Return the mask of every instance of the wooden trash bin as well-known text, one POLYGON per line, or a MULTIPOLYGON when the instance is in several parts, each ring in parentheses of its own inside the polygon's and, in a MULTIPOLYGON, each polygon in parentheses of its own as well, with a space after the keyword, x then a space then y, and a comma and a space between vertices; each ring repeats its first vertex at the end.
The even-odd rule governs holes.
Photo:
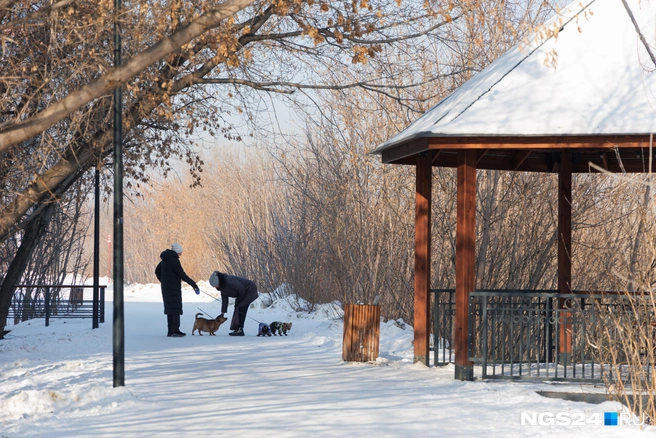
POLYGON ((380 307, 376 305, 348 304, 344 308, 344 324, 343 347, 343 353, 342 357, 344 361, 362 362, 373 361, 377 359, 379 352, 380 322, 380 307))

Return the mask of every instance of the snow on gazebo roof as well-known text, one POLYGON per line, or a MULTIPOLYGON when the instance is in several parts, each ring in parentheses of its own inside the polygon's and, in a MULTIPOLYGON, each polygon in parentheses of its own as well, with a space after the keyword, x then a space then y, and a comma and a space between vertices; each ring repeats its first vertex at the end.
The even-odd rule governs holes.
MULTIPOLYGON (((656 131, 656 90, 655 67, 622 0, 589 0, 584 2, 575 1, 546 23, 540 32, 533 34, 532 40, 514 47, 394 137, 378 147, 374 154, 417 138, 429 137, 562 136, 646 134, 656 131), (555 65, 548 65, 550 60, 555 60, 555 65)), ((640 31, 652 49, 656 53, 656 8, 652 0, 626 0, 640 31)))

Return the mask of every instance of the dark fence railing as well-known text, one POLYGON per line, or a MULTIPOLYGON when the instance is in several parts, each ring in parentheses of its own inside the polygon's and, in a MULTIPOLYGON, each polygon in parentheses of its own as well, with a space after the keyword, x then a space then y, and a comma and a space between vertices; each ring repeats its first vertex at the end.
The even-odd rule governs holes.
POLYGON ((432 330, 433 340, 430 350, 433 354, 433 364, 437 366, 447 365, 454 362, 455 353, 453 348, 455 311, 455 289, 431 289, 432 299, 432 330))
MULTIPOLYGON (((590 341, 601 343, 614 333, 606 325, 610 323, 602 314, 611 311, 616 315, 626 315, 627 322, 633 318, 636 303, 630 304, 626 295, 614 293, 580 293, 562 294, 551 291, 475 291, 470 294, 470 328, 469 360, 482 367, 482 377, 488 379, 509 379, 583 381, 602 381, 611 372, 608 364, 600 363, 590 341)), ((654 364, 645 364, 647 378, 651 379, 654 364)), ((624 361, 620 352, 615 360, 624 361)), ((629 376, 620 376, 623 380, 629 376)))
MULTIPOLYGON (((454 342, 453 342, 455 330, 455 289, 431 289, 432 299, 432 326, 433 342, 430 349, 433 353, 433 364, 440 366, 454 363, 455 357, 454 342)), ((480 317, 481 311, 479 303, 475 301, 470 309, 472 317, 469 322, 475 321, 480 317)), ((526 292, 542 293, 555 292, 548 290, 533 290, 529 291, 513 291, 511 292, 523 294, 526 292)))
MULTIPOLYGON (((552 290, 485 290, 470 292, 469 311, 469 359, 481 368, 482 377, 489 379, 588 381, 603 381, 605 377, 611 378, 611 368, 593 349, 591 342, 601 345, 619 339, 617 330, 607 317, 611 313, 627 324, 636 324, 636 299, 630 303, 627 295, 614 292, 576 292, 572 294, 562 294, 552 290)), ((431 317, 432 335, 431 351, 433 364, 439 366, 454 362, 455 289, 431 289, 432 311, 431 317)), ((627 380, 631 367, 621 365, 629 360, 621 352, 615 352, 615 361, 620 361, 621 379, 627 380)), ((645 307, 641 312, 652 326, 656 325, 656 318, 648 301, 644 301, 645 307)), ((654 364, 646 364, 642 374, 648 379, 652 378, 654 364)), ((652 336, 656 344, 656 327, 652 336)))
POLYGON ((46 327, 50 325, 50 318, 89 318, 93 320, 92 326, 97 327, 97 321, 104 324, 105 316, 105 285, 99 286, 98 302, 94 303, 93 290, 93 285, 18 285, 13 295, 8 315, 7 322, 13 320, 14 324, 33 319, 44 318, 46 327), (94 314, 94 309, 97 309, 97 314, 94 314))

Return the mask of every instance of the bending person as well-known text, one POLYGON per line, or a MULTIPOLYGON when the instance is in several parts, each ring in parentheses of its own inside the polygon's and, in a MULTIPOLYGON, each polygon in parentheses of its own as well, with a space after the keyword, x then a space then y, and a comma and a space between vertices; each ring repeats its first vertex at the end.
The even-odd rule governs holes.
POLYGON ((229 302, 229 298, 235 298, 235 308, 230 329, 234 330, 228 334, 231 336, 244 336, 243 329, 249 305, 259 297, 256 285, 252 280, 236 276, 214 271, 209 280, 211 286, 214 287, 221 292, 222 302, 221 317, 227 312, 229 302))

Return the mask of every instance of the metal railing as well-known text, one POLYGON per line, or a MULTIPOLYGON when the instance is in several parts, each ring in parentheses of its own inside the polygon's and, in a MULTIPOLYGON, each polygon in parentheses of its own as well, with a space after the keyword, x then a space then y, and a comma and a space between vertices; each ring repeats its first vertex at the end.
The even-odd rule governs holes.
MULTIPOLYGON (((626 295, 614 293, 580 293, 562 294, 552 291, 477 291, 470 293, 469 360, 481 366, 483 379, 496 379, 575 381, 602 381, 610 371, 609 365, 597 362, 590 340, 601 340, 602 327, 608 323, 600 313, 600 309, 624 312, 630 318, 629 306, 626 295)), ((647 379, 651 379, 654 364, 646 364, 647 379)))
POLYGON ((429 349, 433 354, 433 364, 437 366, 442 366, 454 362, 455 353, 453 348, 455 311, 455 289, 431 289, 432 299, 432 344, 429 349))
POLYGON ((7 321, 13 320, 14 324, 33 319, 45 318, 45 326, 49 326, 51 318, 92 318, 92 328, 98 327, 98 322, 105 323, 105 285, 99 286, 98 298, 93 297, 93 285, 18 285, 14 293, 10 306, 7 321))

